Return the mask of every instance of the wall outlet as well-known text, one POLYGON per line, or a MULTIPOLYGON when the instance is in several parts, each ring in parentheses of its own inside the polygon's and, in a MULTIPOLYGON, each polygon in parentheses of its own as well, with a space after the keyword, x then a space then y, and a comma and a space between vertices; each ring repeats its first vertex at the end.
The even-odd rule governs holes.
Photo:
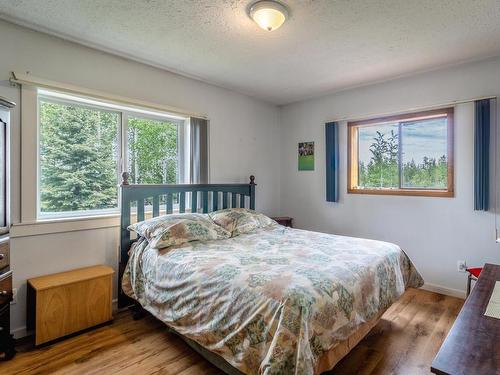
POLYGON ((10 304, 13 305, 17 303, 17 288, 13 288, 12 291, 12 302, 11 300, 10 304))
POLYGON ((457 263, 457 268, 458 272, 460 272, 465 273, 467 268, 465 260, 458 260, 457 263))

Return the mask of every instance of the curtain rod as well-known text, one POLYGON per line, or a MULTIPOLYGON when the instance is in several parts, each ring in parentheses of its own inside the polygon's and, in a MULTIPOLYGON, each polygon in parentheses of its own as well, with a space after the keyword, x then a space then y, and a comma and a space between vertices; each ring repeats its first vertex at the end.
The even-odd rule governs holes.
POLYGON ((150 109, 151 110, 165 112, 169 114, 187 117, 195 117, 204 119, 208 119, 206 115, 190 112, 174 107, 167 106, 155 103, 151 103, 144 101, 120 96, 92 89, 79 87, 74 85, 57 82, 36 77, 28 73, 24 73, 12 72, 12 77, 8 80, 13 84, 28 85, 70 93, 76 95, 81 95, 88 96, 93 98, 131 106, 133 107, 150 109))
POLYGON ((414 107, 413 108, 389 112, 375 114, 371 114, 356 116, 345 116, 334 120, 326 121, 327 122, 353 121, 357 121, 364 120, 372 118, 376 118, 390 116, 405 113, 417 112, 427 110, 437 109, 451 106, 455 105, 468 103, 480 100, 493 99, 497 99, 497 96, 484 96, 468 99, 462 100, 458 100, 440 104, 428 106, 424 106, 414 107))

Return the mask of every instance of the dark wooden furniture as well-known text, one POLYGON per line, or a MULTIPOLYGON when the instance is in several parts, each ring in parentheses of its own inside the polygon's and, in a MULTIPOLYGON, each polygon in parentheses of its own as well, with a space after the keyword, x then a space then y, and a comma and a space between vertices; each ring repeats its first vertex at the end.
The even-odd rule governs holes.
MULTIPOLYGON (((3 210, 0 217, 1 224, 0 249, 0 361, 12 359, 16 352, 14 348, 14 340, 10 332, 10 303, 13 297, 12 278, 12 272, 9 267, 10 263, 9 249, 8 222, 8 218, 6 214, 6 210, 3 210)), ((15 103, 11 102, 4 98, 0 97, 0 134, 3 151, 0 154, 0 172, 2 183, 0 187, 3 202, 2 203, 3 207, 6 207, 7 198, 6 197, 7 185, 9 178, 6 167, 7 155, 5 146, 9 123, 9 111, 15 107, 15 103)))
POLYGON ((482 270, 482 267, 474 267, 470 268, 467 268, 466 270, 468 274, 467 285, 466 298, 470 295, 471 287, 471 283, 474 279, 476 282, 479 277, 482 270))
POLYGON ((288 227, 293 227, 293 218, 284 216, 282 217, 272 217, 272 219, 279 223, 281 225, 288 227))
MULTIPOLYGON (((1 223, 0 250, 0 360, 4 361, 12 358, 16 353, 14 346, 14 340, 10 332, 10 303, 12 300, 12 272, 9 268, 10 263, 8 225, 9 221, 5 209, 3 209, 0 218, 1 223)), ((9 111, 17 105, 0 96, 0 134, 3 151, 0 154, 0 172, 2 183, 0 187, 3 202, 2 205, 5 208, 7 203, 7 197, 6 193, 7 189, 8 176, 6 172, 7 168, 6 135, 8 131, 9 121, 9 111)))
POLYGON ((484 316, 485 311, 496 282, 500 280, 500 265, 486 264, 481 273, 475 286, 460 312, 452 328, 448 334, 432 364, 431 371, 436 374, 456 375, 460 374, 489 375, 500 374, 500 319, 484 316))
POLYGON ((12 300, 13 295, 12 290, 12 271, 9 270, 9 238, 6 237, 0 240, 0 360, 8 360, 14 357, 16 352, 14 348, 14 340, 10 332, 10 303, 12 300))

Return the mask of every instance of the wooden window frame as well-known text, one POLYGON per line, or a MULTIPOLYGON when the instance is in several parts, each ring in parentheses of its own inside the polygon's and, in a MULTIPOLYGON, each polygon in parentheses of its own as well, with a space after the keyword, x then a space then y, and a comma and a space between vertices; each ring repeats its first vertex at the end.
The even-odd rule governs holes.
POLYGON ((406 113, 398 115, 382 117, 359 121, 352 122, 348 122, 348 160, 347 193, 352 194, 390 195, 413 196, 444 197, 454 197, 454 107, 410 113, 406 113), (447 180, 448 184, 447 189, 392 188, 382 189, 362 189, 356 188, 358 181, 358 129, 361 127, 390 122, 418 120, 436 118, 447 117, 447 161, 448 173, 447 180))

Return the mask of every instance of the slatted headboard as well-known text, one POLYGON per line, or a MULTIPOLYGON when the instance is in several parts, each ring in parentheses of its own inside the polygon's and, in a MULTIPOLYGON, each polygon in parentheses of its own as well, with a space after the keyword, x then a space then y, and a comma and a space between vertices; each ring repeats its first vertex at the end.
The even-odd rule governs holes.
POLYGON ((122 308, 130 305, 134 302, 124 294, 121 288, 122 276, 129 257, 128 253, 132 243, 131 234, 127 229, 131 222, 131 218, 136 216, 136 221, 141 221, 149 217, 155 217, 161 214, 171 214, 175 208, 179 213, 190 212, 201 212, 206 213, 226 208, 245 207, 255 210, 255 177, 250 175, 250 182, 246 184, 164 184, 156 185, 128 184, 129 174, 125 171, 122 175, 122 183, 120 187, 121 203, 120 244, 119 277, 119 286, 118 307, 122 308))

